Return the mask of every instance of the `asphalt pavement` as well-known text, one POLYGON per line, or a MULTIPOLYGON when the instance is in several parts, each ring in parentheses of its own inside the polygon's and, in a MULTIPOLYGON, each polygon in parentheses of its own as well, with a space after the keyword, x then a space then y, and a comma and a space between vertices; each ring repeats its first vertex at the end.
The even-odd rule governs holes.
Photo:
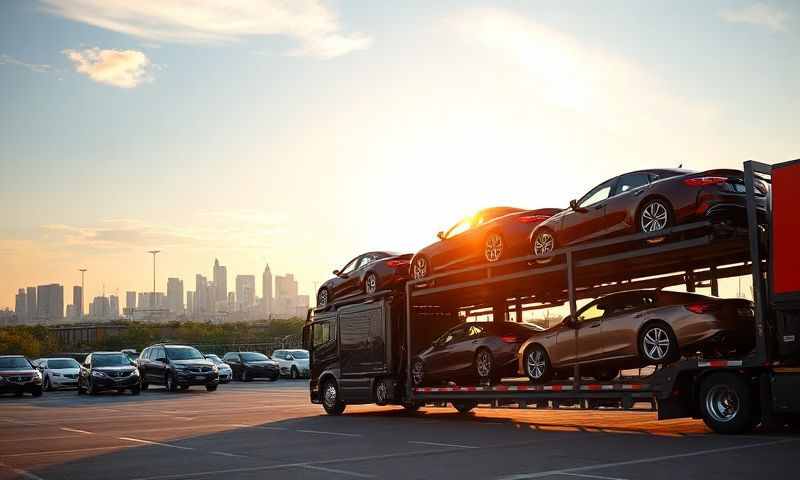
POLYGON ((448 407, 428 407, 411 416, 398 407, 350 406, 342 417, 326 417, 320 406, 309 403, 306 380, 224 384, 214 393, 198 387, 173 394, 156 387, 135 397, 127 394, 103 394, 95 397, 79 396, 73 391, 46 392, 42 398, 0 396, 0 479, 54 480, 65 479, 129 480, 214 479, 244 480, 269 478, 334 480, 360 478, 393 479, 567 479, 631 480, 798 479, 800 470, 795 461, 800 449, 800 434, 755 434, 743 436, 723 436, 710 433, 700 421, 686 419, 658 422, 653 412, 640 412, 480 408, 465 416, 448 407))

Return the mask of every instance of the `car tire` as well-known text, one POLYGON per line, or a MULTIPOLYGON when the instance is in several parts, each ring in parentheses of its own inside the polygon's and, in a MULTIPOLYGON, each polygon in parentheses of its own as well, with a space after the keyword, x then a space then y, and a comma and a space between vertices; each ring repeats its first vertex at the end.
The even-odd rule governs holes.
POLYGON ((247 382, 251 382, 253 379, 249 374, 247 370, 245 369, 244 368, 241 375, 242 381, 247 382))
POLYGON ((477 402, 471 401, 457 401, 453 402, 452 401, 452 405, 460 414, 464 415, 469 413, 477 406, 477 402))
POLYGON ((378 280, 377 275, 373 272, 369 272, 364 279, 364 285, 363 287, 365 295, 373 295, 377 292, 378 280))
POLYGON ((670 363, 677 359, 679 350, 676 338, 670 326, 663 322, 659 321, 654 321, 646 324, 640 331, 638 338, 638 347, 641 360, 647 365, 661 365, 670 363))
MULTIPOLYGON (((637 231, 641 233, 651 233, 666 229, 673 225, 674 221, 674 216, 671 205, 665 200, 660 198, 652 198, 644 201, 639 207, 636 218, 637 231)), ((655 237, 647 240, 648 244, 662 243, 665 237, 655 237)))
POLYGON ((87 393, 88 395, 93 396, 98 394, 99 393, 96 389, 91 378, 90 378, 88 382, 87 393))
POLYGON ((488 381, 491 383, 498 379, 495 370, 494 360, 491 351, 486 348, 479 348, 476 352, 474 357, 473 366, 474 371, 477 377, 478 381, 488 381))
POLYGON ((524 359, 524 369, 526 374, 531 382, 537 384, 546 383, 552 379, 554 372, 552 365, 546 350, 540 345, 536 344, 526 349, 524 359))
POLYGON ((148 390, 149 386, 149 384, 143 381, 142 381, 140 385, 140 389, 143 391, 148 390))
POLYGON ((40 386, 33 389, 32 389, 31 393, 33 397, 41 397, 43 393, 42 387, 40 386))
POLYGON ((323 407, 327 414, 334 416, 340 415, 344 412, 346 405, 340 398, 338 386, 334 380, 329 380, 325 382, 322 392, 322 401, 323 407))
POLYGON ((430 263, 426 257, 422 256, 416 257, 410 268, 410 275, 412 280, 420 280, 430 275, 431 275, 431 267, 430 263))
POLYGON ((504 252, 504 243, 503 236, 497 232, 492 232, 485 237, 484 244, 484 258, 487 263, 493 263, 501 260, 504 252))
POLYGON ((45 391, 53 391, 53 388, 51 383, 49 379, 49 375, 45 375, 43 383, 43 387, 45 391))
POLYGON ((180 385, 178 388, 182 391, 188 390, 189 389, 189 385, 180 385))
MULTIPOLYGON (((533 254, 537 257, 547 254, 553 251, 557 248, 557 244, 555 234, 552 230, 545 228, 537 230, 531 243, 531 249, 533 254)), ((552 262, 555 257, 548 257, 546 258, 538 258, 534 261, 539 264, 547 264, 552 262)))
POLYGON ((173 374, 169 373, 165 376, 165 382, 166 390, 169 392, 176 392, 178 387, 174 379, 174 378, 173 374))
POLYGON ((133 387, 130 390, 131 395, 136 396, 140 395, 141 391, 141 387, 137 386, 133 387))
POLYGON ((300 377, 298 369, 294 366, 292 366, 290 372, 290 378, 294 380, 298 379, 300 377))
POLYGON ((317 308, 326 308, 330 300, 330 291, 324 287, 319 290, 317 297, 317 308))
POLYGON ((592 377, 598 381, 605 382, 610 381, 614 379, 619 375, 620 371, 616 369, 608 367, 597 367, 592 370, 592 377))
POLYGON ((702 417, 707 426, 717 433, 730 434, 748 433, 753 427, 752 414, 754 409, 753 401, 749 385, 740 375, 728 372, 722 372, 709 375, 700 383, 699 408, 702 417))
POLYGON ((14 393, 14 396, 17 397, 21 397, 25 394, 24 393, 23 391, 18 391, 14 393))
POLYGON ((216 391, 218 387, 217 383, 212 385, 206 385, 205 387, 207 391, 212 392, 216 391))
POLYGON ((77 394, 80 395, 84 395, 85 392, 82 386, 78 382, 77 390, 77 394))
POLYGON ((275 375, 270 377, 268 377, 268 379, 270 382, 274 382, 278 380, 280 375, 278 374, 275 375))
POLYGON ((418 387, 423 385, 425 380, 424 366, 424 362, 420 359, 416 359, 412 366, 412 381, 414 385, 418 387))

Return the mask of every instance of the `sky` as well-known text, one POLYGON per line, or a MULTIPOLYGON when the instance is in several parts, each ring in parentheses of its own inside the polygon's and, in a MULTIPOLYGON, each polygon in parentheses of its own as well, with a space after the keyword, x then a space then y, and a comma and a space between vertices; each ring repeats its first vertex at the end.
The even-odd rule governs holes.
POLYGON ((48 283, 80 284, 79 268, 86 268, 86 296, 153 288, 150 249, 158 249, 157 289, 166 290, 166 277, 182 277, 185 290, 193 290, 195 273, 210 276, 214 257, 227 266, 231 290, 236 274, 255 274, 259 293, 263 268, 268 262, 273 274, 294 273, 306 295, 356 254, 371 250, 414 252, 435 240, 435 234, 482 207, 508 205, 530 208, 562 207, 601 181, 632 169, 655 167, 740 168, 745 159, 776 162, 800 157, 796 112, 800 110, 800 4, 793 1, 436 1, 375 2, 336 0, 250 0, 219 2, 212 0, 19 0, 0 3, 0 308, 12 307, 17 288, 48 283))

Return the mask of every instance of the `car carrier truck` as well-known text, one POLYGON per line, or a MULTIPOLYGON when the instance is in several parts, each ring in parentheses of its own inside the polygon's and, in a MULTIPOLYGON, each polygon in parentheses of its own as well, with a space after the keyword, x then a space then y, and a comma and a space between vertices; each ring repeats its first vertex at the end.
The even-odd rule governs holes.
POLYGON ((799 423, 800 417, 800 246, 800 214, 796 213, 800 199, 800 159, 773 165, 750 161, 744 162, 747 225, 743 228, 721 227, 706 221, 680 225, 654 233, 641 233, 559 249, 550 254, 553 260, 542 266, 539 257, 519 257, 484 265, 454 270, 407 282, 402 291, 384 291, 309 311, 303 335, 305 348, 311 352, 310 398, 331 414, 341 414, 347 404, 369 403, 402 405, 412 412, 423 405, 450 403, 463 413, 480 404, 555 407, 566 404, 584 408, 608 405, 630 410, 638 402, 649 402, 657 410, 659 420, 684 417, 702 418, 711 429, 720 433, 744 433, 759 424, 768 427, 799 423), (495 321, 522 321, 523 312, 567 304, 574 317, 578 301, 624 290, 682 285, 690 292, 703 285, 719 296, 719 278, 752 277, 754 307, 754 350, 732 357, 684 357, 645 376, 619 377, 612 381, 583 380, 578 363, 569 378, 540 384, 508 380, 493 384, 482 382, 468 385, 412 386, 411 358, 445 330, 478 315, 489 316, 495 321), (757 211, 755 182, 771 184, 766 212, 757 211))

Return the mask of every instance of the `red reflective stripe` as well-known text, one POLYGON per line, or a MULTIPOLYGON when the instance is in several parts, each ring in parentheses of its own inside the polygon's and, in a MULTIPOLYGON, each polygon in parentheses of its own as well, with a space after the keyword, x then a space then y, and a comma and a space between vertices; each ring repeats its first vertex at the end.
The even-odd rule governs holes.
POLYGON ((587 385, 586 388, 591 391, 594 391, 601 390, 602 386, 598 384, 589 384, 591 385, 587 385))
POLYGON ((506 391, 510 388, 506 386, 495 386, 493 389, 497 391, 506 391))

